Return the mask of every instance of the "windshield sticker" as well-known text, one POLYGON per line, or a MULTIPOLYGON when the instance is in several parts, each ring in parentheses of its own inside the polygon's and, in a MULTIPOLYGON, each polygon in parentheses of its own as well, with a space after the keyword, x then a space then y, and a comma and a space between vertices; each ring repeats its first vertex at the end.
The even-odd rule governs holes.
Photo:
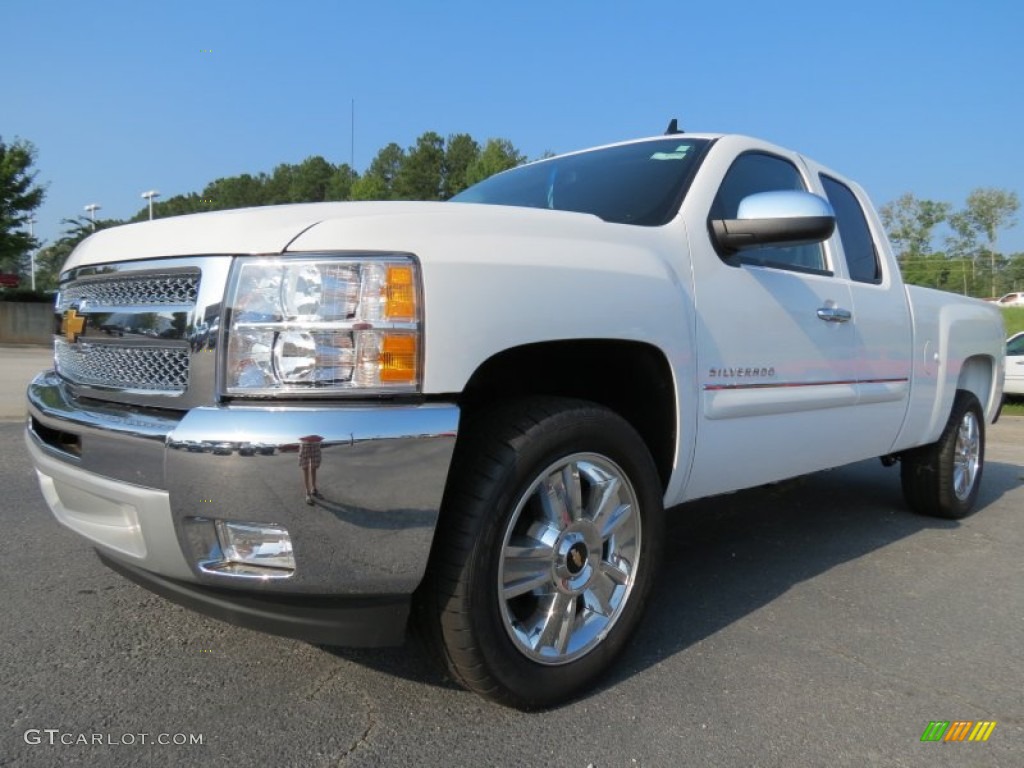
POLYGON ((650 160, 684 160, 690 148, 690 145, 681 145, 671 152, 656 152, 651 156, 650 160))

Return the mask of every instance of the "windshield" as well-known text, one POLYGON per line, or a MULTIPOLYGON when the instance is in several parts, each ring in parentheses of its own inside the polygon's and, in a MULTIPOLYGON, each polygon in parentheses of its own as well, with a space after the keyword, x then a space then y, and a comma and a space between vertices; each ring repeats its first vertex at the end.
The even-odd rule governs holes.
POLYGON ((709 141, 669 137, 660 139, 610 147, 545 160, 522 166, 491 177, 469 188, 452 198, 452 202, 477 203, 551 209, 593 214, 608 222, 652 226, 665 224, 677 211, 686 187, 709 141))

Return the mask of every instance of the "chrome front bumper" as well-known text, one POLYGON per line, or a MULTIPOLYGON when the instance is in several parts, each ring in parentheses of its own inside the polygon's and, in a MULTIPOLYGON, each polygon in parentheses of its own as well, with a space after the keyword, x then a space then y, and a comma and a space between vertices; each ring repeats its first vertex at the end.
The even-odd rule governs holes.
POLYGON ((285 405, 198 407, 180 414, 75 398, 55 372, 39 374, 28 387, 29 419, 25 436, 46 501, 60 522, 92 541, 106 558, 126 566, 138 581, 148 575, 186 591, 214 590, 219 599, 257 595, 276 602, 288 595, 311 599, 408 597, 423 579, 457 432, 459 410, 455 405, 285 405), (294 547, 295 569, 287 578, 263 578, 203 570, 199 565, 218 555, 214 521, 218 519, 273 524, 287 527, 294 547), (300 437, 321 436, 317 486, 322 496, 307 506, 299 455, 300 437))

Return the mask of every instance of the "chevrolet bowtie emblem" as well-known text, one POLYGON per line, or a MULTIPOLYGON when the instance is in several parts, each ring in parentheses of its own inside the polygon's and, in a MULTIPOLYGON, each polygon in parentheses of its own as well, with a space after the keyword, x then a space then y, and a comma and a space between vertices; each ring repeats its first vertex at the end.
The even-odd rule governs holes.
POLYGON ((64 312, 61 332, 65 337, 69 343, 75 343, 79 335, 84 332, 86 324, 86 318, 78 315, 75 309, 70 309, 64 312))

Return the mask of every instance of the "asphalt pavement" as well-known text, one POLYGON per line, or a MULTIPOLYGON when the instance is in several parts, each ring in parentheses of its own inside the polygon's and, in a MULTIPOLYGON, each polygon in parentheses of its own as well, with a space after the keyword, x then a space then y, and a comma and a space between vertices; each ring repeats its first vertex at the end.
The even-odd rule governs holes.
POLYGON ((25 389, 30 380, 41 370, 52 368, 53 354, 52 348, 48 346, 16 345, 0 344, 0 421, 23 420, 25 412, 25 389))
MULTIPOLYGON (((599 687, 570 705, 531 715, 496 706, 458 688, 438 672, 417 642, 387 650, 332 650, 233 627, 167 603, 104 568, 84 541, 55 523, 39 493, 17 423, 0 423, 0 519, 4 532, 0 572, 0 766, 247 765, 300 766, 767 766, 1021 766, 1024 762, 1024 568, 1024 418, 1005 418, 989 431, 988 456, 978 513, 960 523, 913 516, 901 503, 898 471, 870 461, 776 485, 689 504, 673 510, 666 566, 638 636, 599 687), (920 737, 930 721, 996 721, 988 742, 923 743, 920 737)), ((3 347, 0 375, 20 379, 3 347)))

